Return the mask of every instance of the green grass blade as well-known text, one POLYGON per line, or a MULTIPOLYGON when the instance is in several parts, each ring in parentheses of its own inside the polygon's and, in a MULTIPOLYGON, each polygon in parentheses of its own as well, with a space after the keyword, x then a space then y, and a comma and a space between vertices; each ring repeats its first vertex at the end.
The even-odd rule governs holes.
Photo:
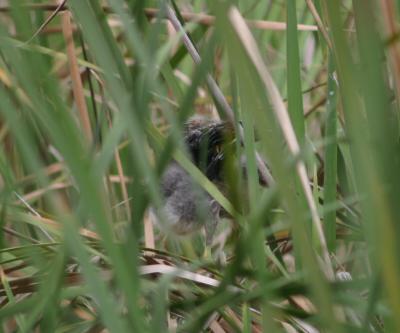
MULTIPOLYGON (((325 136, 326 140, 324 174, 324 207, 328 206, 336 201, 336 190, 337 184, 336 180, 337 168, 337 121, 337 114, 336 110, 337 106, 336 100, 337 100, 337 87, 334 75, 334 64, 333 59, 330 55, 327 92, 328 97, 327 101, 326 118, 326 132, 325 136)), ((336 211, 326 212, 324 216, 324 221, 325 233, 327 241, 327 245, 330 252, 334 252, 336 248, 336 211)))

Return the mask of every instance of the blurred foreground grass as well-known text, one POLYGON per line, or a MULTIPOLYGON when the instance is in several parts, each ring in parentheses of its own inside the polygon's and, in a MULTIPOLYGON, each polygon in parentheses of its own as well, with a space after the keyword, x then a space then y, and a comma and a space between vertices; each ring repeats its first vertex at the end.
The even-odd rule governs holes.
POLYGON ((0 332, 400 332, 400 231, 399 116, 400 88, 399 3, 393 0, 235 1, 125 1, 71 0, 64 2, 22 1, 0 1, 0 242, 0 332), (159 185, 160 174, 173 157, 233 216, 220 222, 212 249, 204 249, 204 236, 200 233, 183 239, 163 235, 150 223, 146 208, 162 206, 159 185), (182 143, 182 125, 194 114, 231 120, 243 137, 236 144, 237 154, 246 156, 247 182, 242 179, 234 160, 226 171, 231 191, 224 197, 186 157, 182 143), (273 178, 268 187, 258 185, 259 155, 266 161, 273 178), (181 39, 189 36, 201 57, 194 61, 181 39), (186 30, 175 31, 173 19, 174 11, 186 30), (224 94, 220 97, 213 78, 224 94))

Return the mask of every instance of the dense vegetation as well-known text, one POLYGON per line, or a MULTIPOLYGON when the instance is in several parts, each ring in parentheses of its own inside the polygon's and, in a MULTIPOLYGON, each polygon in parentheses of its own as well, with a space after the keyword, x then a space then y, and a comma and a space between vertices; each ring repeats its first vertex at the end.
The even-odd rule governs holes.
POLYGON ((347 0, 281 0, 189 1, 77 0, 55 1, 0 1, 0 277, 0 332, 400 332, 400 229, 400 152, 399 148, 400 86, 399 1, 347 0), (182 165, 197 184, 217 200, 229 216, 220 221, 212 246, 206 246, 202 232, 182 238, 160 232, 150 221, 148 207, 161 208, 160 176, 172 158, 182 165), (234 124, 236 139, 224 169, 229 191, 220 191, 189 159, 182 139, 184 123, 194 114, 223 119, 234 124), (243 159, 234 157, 245 156, 246 178, 240 172, 243 159), (259 177, 269 184, 260 186, 259 177))

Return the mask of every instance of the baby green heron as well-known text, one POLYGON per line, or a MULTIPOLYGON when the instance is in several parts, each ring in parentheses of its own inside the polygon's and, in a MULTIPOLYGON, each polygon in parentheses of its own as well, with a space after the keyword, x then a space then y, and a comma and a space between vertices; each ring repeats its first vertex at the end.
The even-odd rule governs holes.
MULTIPOLYGON (((206 234, 206 243, 210 245, 223 208, 204 190, 195 184, 192 178, 176 161, 171 161, 161 178, 161 190, 165 201, 165 205, 162 212, 167 224, 167 228, 180 235, 188 234, 204 227, 206 234)), ((226 122, 209 120, 201 118, 193 118, 185 125, 184 132, 184 138, 186 146, 193 163, 203 172, 210 181, 217 185, 223 183, 223 166, 225 157, 224 150, 224 145, 233 143, 233 127, 226 122)))

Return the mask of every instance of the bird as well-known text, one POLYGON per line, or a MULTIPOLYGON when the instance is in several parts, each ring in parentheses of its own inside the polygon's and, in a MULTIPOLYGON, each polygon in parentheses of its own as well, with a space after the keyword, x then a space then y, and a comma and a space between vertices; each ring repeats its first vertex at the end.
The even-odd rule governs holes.
MULTIPOLYGON (((168 229, 177 235, 187 235, 204 228, 207 246, 211 244, 219 221, 224 210, 216 200, 208 193, 197 185, 187 171, 173 159, 168 165, 161 177, 160 186, 164 202, 161 213, 165 220, 162 224, 155 217, 156 224, 163 229, 168 229)), ((203 117, 192 117, 185 123, 183 134, 185 145, 192 162, 203 172, 206 177, 218 187, 222 187, 224 183, 223 169, 226 156, 225 151, 226 145, 234 144, 234 129, 232 125, 225 121, 214 120, 203 117)))

